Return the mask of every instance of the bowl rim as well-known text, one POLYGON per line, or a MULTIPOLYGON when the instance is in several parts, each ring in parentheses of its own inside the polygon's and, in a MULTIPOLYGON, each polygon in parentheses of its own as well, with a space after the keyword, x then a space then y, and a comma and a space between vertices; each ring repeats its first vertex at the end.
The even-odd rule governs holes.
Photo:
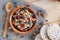
POLYGON ((37 17, 36 13, 32 8, 25 6, 18 6, 20 7, 15 7, 17 8, 13 9, 10 15, 10 24, 12 29, 16 32, 20 34, 27 34, 31 32, 33 31, 31 30, 34 30, 37 24, 37 17), (12 21, 12 17, 14 13, 14 12, 20 8, 22 8, 25 7, 31 10, 34 14, 36 18, 36 22, 33 27, 29 30, 25 32, 21 32, 17 30, 13 27, 12 23, 11 19, 12 21))

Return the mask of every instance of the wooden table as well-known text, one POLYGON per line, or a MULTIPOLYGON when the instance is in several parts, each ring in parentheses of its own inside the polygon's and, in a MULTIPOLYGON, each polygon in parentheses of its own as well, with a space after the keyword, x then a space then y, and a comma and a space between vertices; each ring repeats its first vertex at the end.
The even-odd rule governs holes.
POLYGON ((31 4, 32 4, 36 6, 43 8, 44 10, 46 10, 47 15, 45 19, 48 20, 48 22, 53 22, 53 21, 56 21, 55 23, 60 23, 60 21, 57 20, 60 20, 60 3, 59 2, 50 2, 50 1, 37 1, 37 2, 32 2, 31 4), (58 22, 57 21, 58 21, 58 22))

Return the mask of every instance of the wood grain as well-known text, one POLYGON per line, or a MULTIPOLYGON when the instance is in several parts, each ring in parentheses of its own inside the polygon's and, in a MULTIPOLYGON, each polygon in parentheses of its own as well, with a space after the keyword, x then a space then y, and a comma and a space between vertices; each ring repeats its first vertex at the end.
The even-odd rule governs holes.
POLYGON ((45 19, 46 20, 48 20, 48 22, 52 22, 58 20, 60 20, 60 2, 51 2, 44 0, 46 1, 39 1, 31 3, 32 4, 38 7, 40 7, 44 9, 45 11, 46 9, 46 13, 47 15, 45 19))

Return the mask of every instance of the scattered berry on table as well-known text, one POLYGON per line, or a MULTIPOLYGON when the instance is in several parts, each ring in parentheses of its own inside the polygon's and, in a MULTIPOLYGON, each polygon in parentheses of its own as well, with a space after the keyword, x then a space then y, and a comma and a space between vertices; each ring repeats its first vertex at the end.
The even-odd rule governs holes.
POLYGON ((48 20, 45 21, 48 22, 48 20))
POLYGON ((30 7, 29 3, 28 5, 27 3, 26 6, 30 7))

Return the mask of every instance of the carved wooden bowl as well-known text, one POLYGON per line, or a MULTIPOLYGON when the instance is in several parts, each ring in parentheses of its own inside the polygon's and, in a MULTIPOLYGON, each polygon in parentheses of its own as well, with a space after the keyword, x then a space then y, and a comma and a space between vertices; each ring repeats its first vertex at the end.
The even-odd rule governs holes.
POLYGON ((24 6, 26 7, 22 6, 18 6, 20 7, 16 7, 16 8, 12 10, 12 12, 10 16, 10 24, 12 29, 16 32, 20 34, 25 34, 29 33, 33 31, 36 25, 37 21, 37 16, 35 12, 32 8, 28 7, 24 6))

